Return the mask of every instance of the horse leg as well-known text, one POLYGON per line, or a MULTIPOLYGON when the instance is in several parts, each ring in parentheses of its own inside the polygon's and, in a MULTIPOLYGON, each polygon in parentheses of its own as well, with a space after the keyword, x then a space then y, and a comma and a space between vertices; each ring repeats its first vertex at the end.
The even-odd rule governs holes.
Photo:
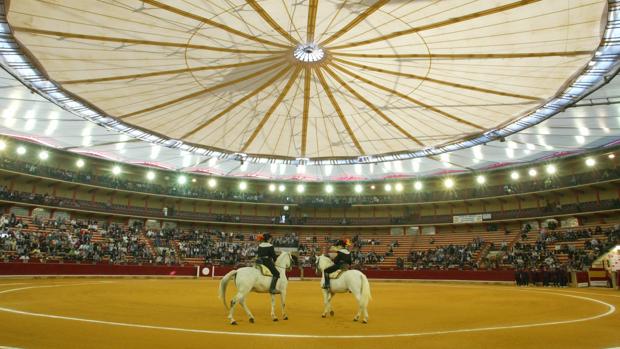
POLYGON ((252 323, 256 322, 255 321, 255 319, 253 315, 248 307, 246 303, 246 298, 248 297, 243 297, 239 302, 243 307, 245 311, 249 318, 249 322, 252 323))
POLYGON ((358 321, 360 317, 360 316, 363 312, 363 309, 361 299, 361 294, 359 293, 355 293, 355 297, 358 303, 358 311, 354 318, 353 317, 353 321, 358 321))
POLYGON ((363 310, 364 318, 362 322, 362 323, 366 324, 368 322, 368 318, 369 318, 367 306, 363 306, 363 310))
POLYGON ((324 318, 328 315, 327 314, 331 309, 330 299, 331 299, 329 290, 325 289, 322 289, 324 301, 324 310, 321 316, 324 318))
POLYGON ((335 295, 336 294, 330 291, 328 295, 328 299, 329 311, 330 316, 334 316, 335 313, 334 312, 332 308, 331 301, 332 299, 335 295))
POLYGON ((286 313, 285 301, 286 297, 286 290, 282 289, 280 292, 281 305, 282 313, 283 320, 288 320, 288 317, 286 313))
POLYGON ((230 321, 231 325, 236 325, 237 323, 233 316, 236 305, 241 301, 243 301, 243 299, 245 295, 241 290, 238 290, 238 292, 233 298, 231 301, 231 304, 228 317, 230 321))
POLYGON ((271 302, 271 315, 273 322, 278 321, 278 319, 275 313, 275 294, 270 294, 271 302))

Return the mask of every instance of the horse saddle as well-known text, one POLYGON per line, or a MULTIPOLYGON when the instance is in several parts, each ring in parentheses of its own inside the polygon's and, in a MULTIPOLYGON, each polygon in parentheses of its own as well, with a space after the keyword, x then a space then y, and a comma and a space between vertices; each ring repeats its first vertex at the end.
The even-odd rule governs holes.
POLYGON ((347 270, 340 269, 336 271, 329 274, 329 278, 332 279, 337 279, 347 270))
POLYGON ((269 269, 265 265, 261 264, 256 264, 255 267, 260 273, 264 276, 272 277, 273 275, 269 269))

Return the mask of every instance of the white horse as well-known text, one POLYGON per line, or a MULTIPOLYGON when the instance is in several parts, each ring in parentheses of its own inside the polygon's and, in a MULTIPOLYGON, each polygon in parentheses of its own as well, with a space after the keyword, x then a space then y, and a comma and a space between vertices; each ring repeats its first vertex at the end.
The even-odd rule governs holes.
MULTIPOLYGON (((245 302, 247 294, 252 291, 259 293, 268 293, 270 288, 272 277, 263 275, 257 268, 253 267, 243 267, 232 271, 226 274, 220 282, 219 289, 219 298, 223 301, 225 308, 230 311, 228 317, 232 325, 238 324, 233 317, 236 304, 241 304, 249 318, 250 323, 254 323, 255 319, 245 302), (226 289, 228 282, 234 277, 237 290, 237 294, 232 298, 230 309, 226 300, 226 289)), ((289 252, 282 252, 275 262, 275 266, 279 272, 280 276, 276 285, 276 293, 280 294, 282 313, 283 320, 288 320, 285 307, 286 292, 288 283, 286 272, 292 264, 293 258, 289 252)), ((271 316, 273 321, 278 321, 275 311, 275 295, 271 293, 271 316)))
MULTIPOLYGON (((337 279, 330 279, 330 289, 322 289, 324 298, 324 310, 321 317, 325 318, 328 312, 332 317, 334 313, 331 306, 331 298, 337 293, 351 292, 355 297, 359 305, 358 311, 352 321, 358 321, 363 314, 362 323, 367 323, 368 319, 368 304, 371 299, 370 285, 366 276, 358 270, 348 270, 343 272, 337 279)), ((334 264, 331 259, 323 255, 317 257, 317 267, 321 274, 321 288, 324 283, 323 271, 334 264)))

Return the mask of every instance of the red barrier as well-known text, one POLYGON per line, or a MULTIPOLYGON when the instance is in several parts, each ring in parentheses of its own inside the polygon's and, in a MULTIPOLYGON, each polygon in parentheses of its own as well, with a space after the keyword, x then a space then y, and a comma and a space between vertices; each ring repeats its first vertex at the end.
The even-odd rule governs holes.
POLYGON ((107 276, 112 275, 141 275, 164 276, 196 276, 196 267, 192 266, 167 266, 145 265, 120 265, 98 264, 55 263, 0 263, 0 275, 103 275, 107 276))
MULTIPOLYGON (((196 276, 196 266, 170 266, 136 265, 83 264, 66 263, 0 263, 0 275, 126 275, 178 276, 196 276)), ((509 270, 487 271, 432 270, 365 270, 364 273, 371 279, 402 279, 441 280, 514 282, 514 272, 509 270)), ((215 276, 220 277, 232 270, 232 266, 215 266, 215 276)), ((314 268, 304 268, 302 275, 306 278, 318 277, 314 268)), ((301 277, 301 271, 296 267, 287 272, 287 277, 301 277)), ((212 266, 200 267, 202 276, 211 276, 212 266), (203 268, 208 268, 208 273, 203 272, 203 268)))

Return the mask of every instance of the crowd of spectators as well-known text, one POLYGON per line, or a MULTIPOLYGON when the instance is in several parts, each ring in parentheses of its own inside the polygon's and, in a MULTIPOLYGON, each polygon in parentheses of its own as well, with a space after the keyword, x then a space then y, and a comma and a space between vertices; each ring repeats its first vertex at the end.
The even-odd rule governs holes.
POLYGON ((85 169, 74 171, 5 158, 0 163, 0 167, 10 170, 41 176, 55 178, 67 181, 98 185, 113 188, 159 194, 196 198, 251 202, 295 203, 302 206, 323 207, 346 207, 356 204, 370 204, 454 200, 462 198, 466 198, 512 194, 558 188, 616 178, 620 177, 620 169, 606 169, 560 177, 548 177, 543 180, 533 179, 529 181, 493 186, 471 188, 448 191, 427 191, 416 193, 409 193, 382 195, 351 195, 339 196, 293 195, 277 193, 214 190, 201 185, 179 185, 169 177, 165 176, 171 183, 164 185, 157 183, 134 181, 111 175, 93 173, 85 169))
MULTIPOLYGON (((476 237, 466 245, 458 245, 450 244, 446 246, 441 246, 422 251, 411 251, 407 258, 407 262, 413 270, 423 269, 475 269, 479 267, 475 258, 476 252, 480 251, 484 243, 482 238, 476 237)), ((400 260, 397 265, 405 266, 404 261, 400 260)))

